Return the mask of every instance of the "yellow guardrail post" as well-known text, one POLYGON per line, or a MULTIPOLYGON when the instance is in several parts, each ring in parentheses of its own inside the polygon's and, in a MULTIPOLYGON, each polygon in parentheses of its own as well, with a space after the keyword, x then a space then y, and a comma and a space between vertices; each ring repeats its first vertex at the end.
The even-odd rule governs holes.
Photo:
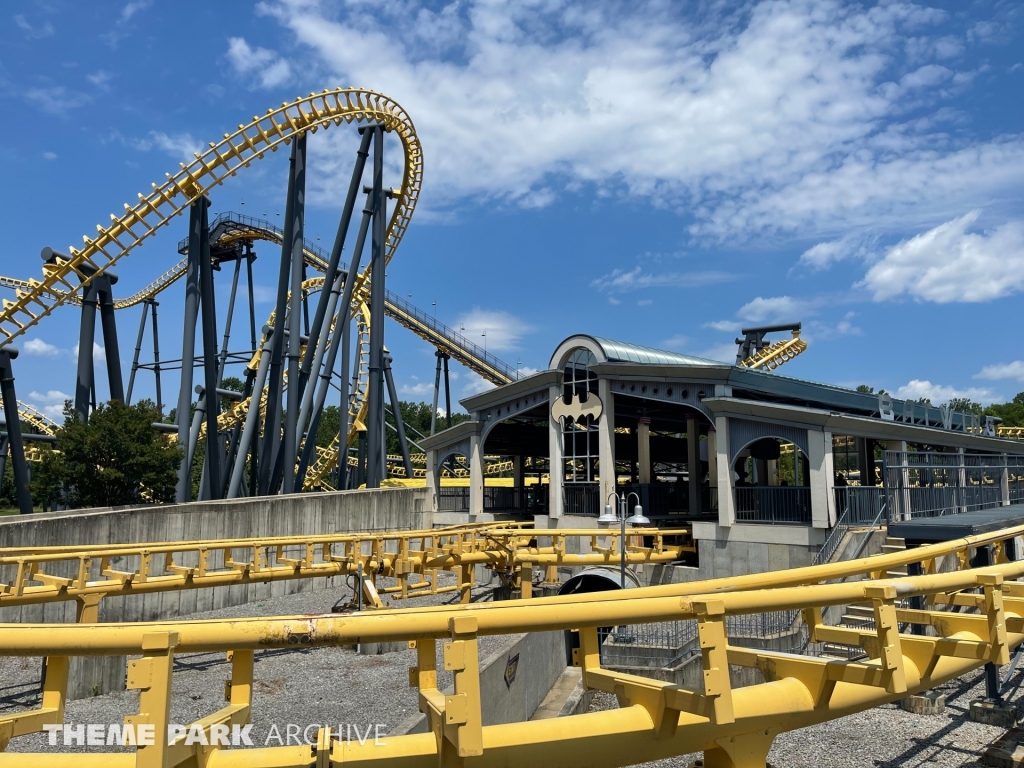
POLYGON ((138 715, 125 717, 125 724, 133 727, 137 742, 136 763, 137 768, 171 768, 170 753, 167 740, 170 717, 171 682, 173 667, 174 648, 178 645, 178 632, 155 632, 142 635, 143 658, 128 662, 127 690, 141 690, 138 715))
POLYGON ((455 694, 444 697, 444 736, 455 748, 458 758, 483 755, 481 703, 477 631, 477 619, 472 616, 462 616, 449 619, 450 633, 452 640, 444 646, 444 668, 453 673, 455 694))
POLYGON ((865 595, 871 599, 874 611, 878 642, 878 655, 884 674, 885 690, 889 693, 903 693, 907 691, 907 684, 896 609, 896 589, 891 584, 865 587, 865 595))

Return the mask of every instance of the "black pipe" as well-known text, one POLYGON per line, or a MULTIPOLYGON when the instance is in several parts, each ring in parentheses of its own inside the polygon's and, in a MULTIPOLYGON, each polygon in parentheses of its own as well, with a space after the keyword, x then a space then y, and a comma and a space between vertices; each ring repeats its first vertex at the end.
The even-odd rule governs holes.
POLYGON ((372 196, 368 195, 361 219, 351 263, 346 276, 344 291, 335 316, 335 327, 326 356, 321 366, 318 389, 311 411, 311 416, 295 482, 300 489, 315 449, 315 442, 323 407, 332 377, 340 339, 343 348, 341 369, 342 385, 339 437, 339 449, 343 454, 347 451, 348 429, 348 367, 350 359, 349 341, 352 297, 367 234, 373 215, 372 196), (343 326, 339 335, 339 322, 343 326))
POLYGON ((207 400, 205 417, 207 430, 206 434, 205 477, 208 489, 208 498, 218 500, 221 496, 221 461, 220 440, 218 429, 219 403, 218 390, 219 376, 215 297, 212 260, 210 250, 208 213, 209 199, 204 196, 198 201, 200 206, 200 277, 203 351, 204 385, 207 400))
POLYGON ((114 306, 112 292, 112 286, 117 280, 116 276, 108 274, 103 276, 99 284, 99 307, 105 351, 105 356, 108 378, 109 399, 125 402, 114 306))
POLYGON ((3 401, 3 407, 7 424, 13 425, 8 432, 8 441, 20 514, 31 514, 33 510, 29 481, 29 473, 25 456, 17 404, 14 378, 11 361, 17 358, 18 352, 17 348, 0 349, 0 397, 3 401))
POLYGON ((374 128, 374 147, 372 189, 374 208, 371 245, 370 284, 370 348, 369 363, 367 437, 367 465, 366 488, 378 488, 386 473, 384 446, 383 392, 384 312, 386 261, 385 240, 386 226, 386 209, 383 188, 383 129, 379 126, 374 128))
MULTIPOLYGON (((295 182, 290 215, 292 227, 290 232, 291 264, 291 298, 287 324, 289 334, 287 350, 288 372, 287 410, 285 416, 285 426, 282 449, 282 493, 291 493, 294 488, 295 466, 297 458, 297 424, 301 401, 300 364, 302 350, 301 335, 301 316, 304 300, 302 286, 305 266, 303 250, 305 177, 306 163, 306 134, 301 134, 293 140, 296 148, 294 174, 295 182)), ((273 488, 278 488, 275 480, 273 488)))
MULTIPOLYGON (((268 374, 268 394, 266 406, 264 434, 259 453, 258 487, 254 490, 256 495, 268 494, 277 445, 280 440, 281 400, 283 385, 283 361, 285 333, 275 333, 271 339, 270 360, 268 374)), ((293 242, 293 221, 298 141, 293 141, 291 149, 285 217, 274 319, 275 326, 282 330, 286 327, 286 317, 293 242)))

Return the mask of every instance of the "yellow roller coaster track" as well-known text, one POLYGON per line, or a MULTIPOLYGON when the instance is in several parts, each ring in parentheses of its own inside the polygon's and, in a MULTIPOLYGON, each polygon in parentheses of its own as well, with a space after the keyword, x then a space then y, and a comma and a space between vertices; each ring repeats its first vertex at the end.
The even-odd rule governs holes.
MULTIPOLYGON (((875 707, 937 686, 991 663, 1006 664, 1024 637, 1024 562, 1008 560, 1003 543, 1024 533, 1017 527, 903 552, 826 565, 684 584, 523 600, 379 611, 346 616, 318 615, 105 624, 0 624, 0 657, 47 657, 47 672, 39 708, 0 716, 0 750, 13 738, 63 723, 71 656, 142 656, 129 662, 129 688, 140 689, 138 713, 127 720, 164 734, 171 719, 174 658, 177 654, 228 652, 232 679, 227 706, 195 723, 207 744, 186 745, 185 736, 131 753, 0 753, 0 766, 64 766, 108 768, 149 765, 165 768, 200 765, 209 768, 311 766, 531 766, 542 768, 613 768, 701 751, 708 768, 765 768, 768 751, 779 734, 875 707), (276 648, 320 648, 408 639, 418 658, 408 677, 427 720, 427 732, 365 742, 338 740, 328 726, 320 726, 314 745, 232 749, 209 738, 216 728, 251 722, 254 651, 276 648), (552 719, 485 726, 482 720, 480 637, 563 630, 579 632, 579 647, 572 652, 585 688, 617 694, 619 708, 552 719), (602 627, 681 621, 695 622, 702 674, 693 688, 601 667, 602 627), (864 659, 848 660, 768 650, 730 643, 730 621, 770 610, 802 615, 811 640, 860 648, 864 659), (826 625, 826 608, 858 603, 870 605, 875 625, 853 628, 826 625), (734 688, 730 664, 759 670, 765 682, 734 688), (921 563, 923 575, 892 579, 879 576, 899 563, 921 563), (453 692, 438 690, 437 651, 453 674, 453 692), (992 566, 970 568, 972 552, 991 546, 997 555, 992 566), (867 579, 844 583, 844 576, 867 575, 867 579), (907 598, 919 598, 919 607, 905 608, 907 598), (940 563, 950 563, 956 571, 939 572, 940 563)), ((522 566, 549 565, 561 556, 543 544, 544 531, 535 531, 540 546, 516 550, 522 566)), ((111 595, 123 588, 114 578, 111 595)), ((255 553, 249 567, 263 563, 255 553)))
POLYGON ((799 331, 793 330, 792 338, 775 342, 737 364, 746 368, 773 370, 796 357, 807 349, 807 343, 799 338, 799 331))
MULTIPOLYGON (((83 249, 70 248, 70 258, 43 266, 43 280, 28 280, 28 288, 16 288, 16 300, 4 300, 0 320, 0 346, 6 345, 81 290, 83 286, 107 270, 223 180, 301 134, 344 123, 379 123, 400 138, 404 156, 403 180, 387 230, 385 242, 385 260, 391 260, 409 224, 422 184, 422 150, 411 119, 395 101, 380 93, 361 89, 337 89, 298 98, 242 125, 190 162, 160 185, 154 184, 150 195, 138 195, 139 201, 133 206, 125 204, 122 216, 111 215, 110 225, 98 225, 95 238, 85 236, 83 249), (83 270, 87 265, 97 271, 83 270)), ((364 291, 369 270, 358 276, 357 288, 364 291)))

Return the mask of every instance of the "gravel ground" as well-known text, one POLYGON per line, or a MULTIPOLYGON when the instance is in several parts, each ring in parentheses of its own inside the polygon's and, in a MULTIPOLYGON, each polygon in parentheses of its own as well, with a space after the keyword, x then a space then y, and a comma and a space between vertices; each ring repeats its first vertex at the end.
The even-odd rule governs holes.
MULTIPOLYGON (((947 696, 946 711, 939 716, 919 716, 903 711, 893 703, 811 727, 781 734, 776 738, 769 756, 769 763, 777 768, 863 768, 868 765, 883 768, 914 768, 918 766, 933 768, 985 768, 980 761, 981 751, 1005 733, 1003 729, 971 722, 968 714, 970 702, 984 696, 984 673, 978 671, 940 687, 947 696)), ((697 753, 643 764, 648 768, 685 768, 702 754, 697 753)), ((617 708, 617 701, 613 694, 596 693, 590 711, 617 708)), ((1019 704, 1019 689, 1010 698, 1019 704)))
MULTIPOLYGON (((284 738, 287 724, 349 725, 363 733, 379 723, 382 736, 418 711, 416 690, 408 687, 408 668, 415 665, 415 651, 407 650, 373 656, 361 655, 343 648, 312 649, 271 649, 255 653, 251 738, 256 746, 263 746, 274 724, 284 738)), ((223 708, 224 681, 230 677, 230 664, 220 652, 176 656, 172 692, 172 722, 187 724, 223 708)), ((254 603, 180 617, 184 619, 200 619, 328 613, 336 600, 348 601, 352 589, 340 586, 333 589, 283 596, 254 603)), ((23 710, 39 706, 38 684, 41 659, 0 657, 0 712, 23 710)), ((121 724, 128 714, 138 713, 139 691, 125 691, 67 703, 65 723, 121 724)), ((114 747, 49 747, 46 733, 13 738, 8 747, 9 752, 42 751, 110 751, 114 747)), ((457 593, 450 593, 394 602, 398 608, 459 602, 457 593)), ((507 640, 507 635, 480 638, 480 659, 486 658, 507 640)), ((444 673, 438 644, 439 687, 451 685, 451 673, 444 673)), ((490 588, 475 588, 473 601, 490 600, 490 588)), ((441 574, 441 584, 455 581, 454 574, 441 574)), ((308 733, 315 740, 315 728, 308 733)), ((390 583, 385 578, 378 586, 390 583)))

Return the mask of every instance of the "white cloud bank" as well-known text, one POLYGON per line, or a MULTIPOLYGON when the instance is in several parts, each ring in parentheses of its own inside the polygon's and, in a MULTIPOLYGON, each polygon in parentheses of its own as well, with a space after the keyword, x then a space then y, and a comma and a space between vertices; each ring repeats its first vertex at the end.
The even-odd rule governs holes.
MULTIPOLYGON (((866 5, 820 0, 761 1, 730 10, 725 4, 495 3, 471 0, 435 11, 418 2, 337 4, 312 0, 265 0, 256 7, 294 34, 293 78, 317 89, 324 80, 371 87, 395 97, 413 117, 426 152, 425 202, 433 206, 492 200, 531 207, 549 203, 567 190, 590 184, 601 194, 636 196, 695 214, 691 234, 704 239, 742 239, 773 232, 812 234, 870 228, 874 232, 900 232, 908 220, 933 224, 944 213, 1012 199, 1024 178, 1024 136, 972 137, 962 130, 952 137, 942 100, 970 86, 970 73, 957 70, 961 43, 935 31, 945 12, 905 3, 866 5), (909 104, 930 111, 924 120, 918 110, 907 118, 909 104)), ((232 37, 227 57, 235 68, 269 87, 278 55, 232 37)), ((313 173, 340 195, 348 177, 313 168, 313 173)), ((806 261, 826 261, 839 257, 820 247, 806 261)))
POLYGON ((991 380, 1013 380, 1024 384, 1024 361, 1017 360, 1009 363, 985 366, 979 373, 974 376, 975 379, 991 380))
POLYGON ((252 48, 243 37, 231 37, 228 41, 227 59, 237 74, 253 75, 260 86, 264 88, 273 88, 284 84, 291 79, 291 69, 289 63, 272 51, 261 47, 252 48))
POLYGON ((967 231, 980 217, 980 210, 975 210, 889 248, 882 259, 870 267, 860 285, 871 291, 876 302, 893 299, 905 294, 916 299, 940 303, 989 301, 1020 291, 1024 286, 1024 220, 1010 221, 990 231, 978 233, 967 231))
POLYGON ((518 349, 521 338, 534 329, 519 318, 507 312, 484 310, 476 306, 473 310, 460 316, 455 326, 467 339, 490 352, 512 351, 518 349))
POLYGON ((896 390, 895 396, 900 399, 919 401, 926 398, 936 405, 946 403, 955 398, 966 398, 987 405, 1000 399, 998 395, 988 388, 970 388, 962 389, 933 383, 927 380, 914 379, 896 390))

